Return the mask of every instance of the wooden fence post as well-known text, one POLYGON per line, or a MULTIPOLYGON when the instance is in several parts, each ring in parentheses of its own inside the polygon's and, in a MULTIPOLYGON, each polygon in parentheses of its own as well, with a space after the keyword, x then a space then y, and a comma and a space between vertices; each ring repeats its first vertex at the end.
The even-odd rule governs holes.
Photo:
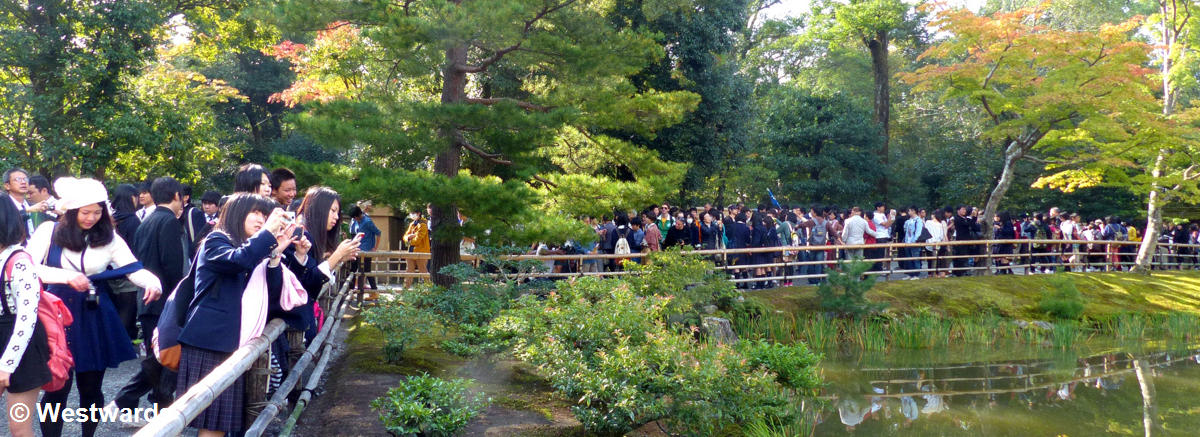
POLYGON ((245 373, 244 412, 244 418, 243 423, 247 426, 255 420, 265 405, 267 398, 267 390, 269 386, 270 370, 270 359, 271 349, 269 345, 266 350, 259 356, 245 373))

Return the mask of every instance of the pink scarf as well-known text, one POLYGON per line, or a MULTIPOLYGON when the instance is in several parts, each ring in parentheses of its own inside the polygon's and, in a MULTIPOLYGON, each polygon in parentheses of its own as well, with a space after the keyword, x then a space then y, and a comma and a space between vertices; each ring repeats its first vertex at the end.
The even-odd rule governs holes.
MULTIPOLYGON (((267 321, 268 309, 268 290, 266 276, 267 260, 263 260, 253 271, 242 298, 242 305, 239 344, 239 348, 263 333, 267 321)), ((280 299, 280 307, 286 311, 307 303, 308 297, 305 289, 293 272, 286 268, 281 267, 283 276, 283 283, 280 299)))

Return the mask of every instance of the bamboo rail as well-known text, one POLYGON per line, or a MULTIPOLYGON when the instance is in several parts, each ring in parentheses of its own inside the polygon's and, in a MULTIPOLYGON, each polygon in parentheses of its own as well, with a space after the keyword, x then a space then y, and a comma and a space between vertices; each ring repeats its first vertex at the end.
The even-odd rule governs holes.
POLYGON ((268 349, 273 341, 284 331, 285 325, 281 319, 274 319, 269 322, 261 335, 252 339, 234 352, 231 356, 166 408, 159 411, 156 417, 136 433, 134 437, 172 436, 180 434, 188 425, 193 420, 221 394, 248 370, 254 361, 268 349))
MULTIPOLYGON (((194 419, 237 379, 246 374, 256 360, 270 349, 271 344, 285 331, 286 326, 281 319, 273 319, 267 325, 262 334, 238 349, 232 355, 167 408, 160 410, 157 416, 135 433, 134 437, 158 437, 179 435, 187 426, 194 419)), ((305 387, 306 402, 311 396, 311 391, 319 381, 332 350, 332 334, 339 326, 350 299, 350 285, 355 281, 348 275, 343 275, 346 279, 339 291, 333 304, 329 309, 323 328, 293 367, 287 378, 274 395, 266 404, 245 434, 252 437, 260 436, 269 424, 283 409, 287 402, 287 396, 300 380, 304 372, 314 359, 317 352, 323 352, 305 387)), ((299 409, 291 416, 298 416, 299 409)))

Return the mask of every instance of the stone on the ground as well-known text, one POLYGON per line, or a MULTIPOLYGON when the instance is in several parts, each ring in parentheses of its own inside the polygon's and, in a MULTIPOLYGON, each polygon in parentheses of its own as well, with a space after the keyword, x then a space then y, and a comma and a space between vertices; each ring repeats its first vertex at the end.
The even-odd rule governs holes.
POLYGON ((733 345, 738 342, 738 337, 732 328, 730 320, 716 317, 704 317, 702 323, 703 328, 705 332, 710 338, 715 339, 719 344, 733 345))

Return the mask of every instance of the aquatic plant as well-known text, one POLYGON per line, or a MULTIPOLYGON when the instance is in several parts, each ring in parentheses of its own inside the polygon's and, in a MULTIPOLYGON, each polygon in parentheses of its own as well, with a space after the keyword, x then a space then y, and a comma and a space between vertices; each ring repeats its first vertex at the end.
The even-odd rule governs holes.
POLYGON ((1002 321, 998 316, 992 314, 986 316, 954 320, 953 335, 964 343, 990 345, 994 344, 999 335, 1003 335, 1000 328, 1002 321))
POLYGON ((797 337, 801 338, 808 344, 810 348, 821 350, 829 349, 838 344, 839 330, 839 324, 836 320, 828 318, 818 314, 810 317, 796 317, 794 320, 794 326, 793 330, 797 337))
POLYGON ((944 322, 942 318, 928 313, 905 317, 894 321, 889 327, 892 343, 899 347, 909 349, 924 349, 947 344, 949 340, 950 333, 949 324, 944 322))
POLYGON ((1146 333, 1146 323, 1145 316, 1135 313, 1121 313, 1105 322, 1103 328, 1109 333, 1120 339, 1135 340, 1143 338, 1146 333))
POLYGON ((1053 326, 1049 331, 1050 344, 1054 347, 1060 349, 1067 349, 1080 342, 1086 339, 1086 335, 1079 323, 1072 321, 1060 321, 1053 326))
POLYGON ((749 424, 742 429, 742 435, 749 437, 802 437, 814 435, 819 420, 820 412, 819 408, 809 408, 803 403, 799 403, 794 407, 794 411, 785 418, 763 418, 749 424))
POLYGON ((1173 312, 1163 315, 1161 322, 1161 326, 1164 334, 1173 339, 1185 339, 1194 338, 1200 330, 1200 317, 1192 313, 1173 312))
POLYGON ((853 345, 865 351, 882 351, 887 350, 888 344, 888 335, 883 324, 876 320, 869 320, 863 319, 852 321, 844 322, 843 327, 843 338, 853 345))

